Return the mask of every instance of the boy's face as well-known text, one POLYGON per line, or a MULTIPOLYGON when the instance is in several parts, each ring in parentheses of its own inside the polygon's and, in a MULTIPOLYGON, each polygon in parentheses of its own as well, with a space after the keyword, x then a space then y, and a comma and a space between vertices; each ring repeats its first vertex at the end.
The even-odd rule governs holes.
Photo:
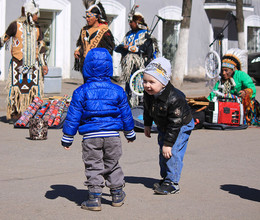
POLYGON ((143 79, 143 83, 144 89, 149 95, 154 95, 158 93, 165 87, 162 83, 152 76, 148 74, 144 73, 143 79))

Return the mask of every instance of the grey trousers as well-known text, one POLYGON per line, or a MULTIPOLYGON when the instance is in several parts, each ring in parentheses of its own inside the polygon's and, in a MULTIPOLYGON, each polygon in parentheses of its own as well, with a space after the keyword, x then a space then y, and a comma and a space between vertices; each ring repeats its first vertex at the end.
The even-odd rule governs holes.
POLYGON ((107 137, 103 138, 92 138, 83 140, 82 145, 82 158, 85 165, 85 174, 87 178, 85 184, 90 192, 97 193, 101 193, 102 189, 105 185, 110 188, 115 188, 120 187, 124 185, 124 175, 122 170, 119 164, 119 160, 122 154, 122 150, 121 141, 120 137, 107 137))

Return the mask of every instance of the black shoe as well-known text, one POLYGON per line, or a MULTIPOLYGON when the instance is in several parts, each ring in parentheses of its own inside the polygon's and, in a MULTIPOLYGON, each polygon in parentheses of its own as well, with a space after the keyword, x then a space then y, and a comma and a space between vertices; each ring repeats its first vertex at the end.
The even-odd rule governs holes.
POLYGON ((95 193, 89 192, 89 198, 86 202, 85 200, 81 205, 81 208, 84 209, 94 211, 101 211, 101 200, 102 194, 100 193, 95 193))
POLYGON ((180 190, 178 183, 168 182, 163 182, 159 187, 154 190, 155 193, 158 194, 165 195, 170 194, 174 194, 179 192, 180 190))
POLYGON ((15 124, 17 120, 21 117, 21 114, 19 113, 12 113, 11 118, 11 120, 10 118, 8 122, 10 123, 8 124, 15 124))
POLYGON ((160 181, 153 184, 153 190, 154 190, 159 187, 161 186, 161 185, 164 181, 164 179, 161 179, 160 181))
POLYGON ((112 206, 117 207, 119 207, 123 205, 125 200, 126 195, 122 188, 123 187, 118 187, 120 188, 112 189, 110 190, 112 197, 112 206))
POLYGON ((8 123, 11 124, 15 124, 17 120, 18 119, 14 119, 12 118, 8 120, 8 123))

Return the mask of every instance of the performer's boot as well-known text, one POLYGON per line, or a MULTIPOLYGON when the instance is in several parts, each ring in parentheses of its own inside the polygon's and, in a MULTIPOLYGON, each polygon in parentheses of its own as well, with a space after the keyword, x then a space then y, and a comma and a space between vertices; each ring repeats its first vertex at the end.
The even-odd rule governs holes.
POLYGON ((11 120, 10 118, 8 122, 10 123, 8 124, 14 124, 21 116, 21 114, 16 112, 17 113, 12 113, 11 116, 11 120))

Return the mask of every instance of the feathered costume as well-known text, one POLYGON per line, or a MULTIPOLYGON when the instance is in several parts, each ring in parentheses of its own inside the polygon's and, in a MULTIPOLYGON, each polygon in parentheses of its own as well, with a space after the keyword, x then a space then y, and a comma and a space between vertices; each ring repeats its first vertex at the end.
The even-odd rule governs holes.
POLYGON ((9 78, 7 86, 8 92, 7 119, 17 119, 36 96, 41 97, 43 93, 43 77, 41 67, 47 65, 45 57, 45 45, 43 41, 43 35, 39 26, 32 19, 33 15, 39 13, 39 8, 34 1, 27 1, 22 8, 22 16, 10 24, 5 33, 0 39, 0 48, 12 38, 11 53, 12 57, 9 70, 9 78))
POLYGON ((126 91, 131 105, 133 106, 137 105, 137 101, 133 100, 131 92, 129 87, 129 83, 131 75, 136 71, 145 67, 152 59, 156 58, 156 56, 159 51, 157 41, 154 37, 150 36, 150 34, 146 23, 145 23, 143 15, 140 13, 135 11, 138 6, 134 5, 130 12, 128 16, 129 23, 133 21, 136 22, 138 29, 136 30, 130 30, 125 36, 122 43, 116 47, 115 52, 121 53, 122 56, 121 61, 121 80, 126 81, 126 91), (129 46, 126 50, 125 46, 129 46))
POLYGON ((260 126, 260 110, 259 103, 255 100, 256 90, 255 86, 251 78, 248 74, 244 72, 247 62, 247 51, 236 48, 233 48, 228 50, 222 58, 222 67, 229 68, 235 71, 230 79, 226 80, 222 78, 216 83, 212 91, 208 97, 210 101, 218 94, 222 96, 226 96, 228 97, 233 95, 240 96, 240 92, 243 91, 245 92, 245 96, 242 100, 243 106, 244 107, 245 123, 248 125, 256 125, 260 126))
POLYGON ((97 27, 89 26, 88 24, 82 28, 76 45, 77 46, 76 51, 79 51, 80 55, 80 59, 75 59, 74 69, 82 72, 82 68, 83 66, 84 60, 87 54, 91 49, 99 47, 106 48, 112 56, 115 45, 114 42, 114 38, 111 32, 108 27, 107 22, 107 17, 104 9, 102 5, 99 1, 91 0, 83 0, 83 3, 86 9, 86 16, 94 16, 98 18, 99 26, 97 27))

